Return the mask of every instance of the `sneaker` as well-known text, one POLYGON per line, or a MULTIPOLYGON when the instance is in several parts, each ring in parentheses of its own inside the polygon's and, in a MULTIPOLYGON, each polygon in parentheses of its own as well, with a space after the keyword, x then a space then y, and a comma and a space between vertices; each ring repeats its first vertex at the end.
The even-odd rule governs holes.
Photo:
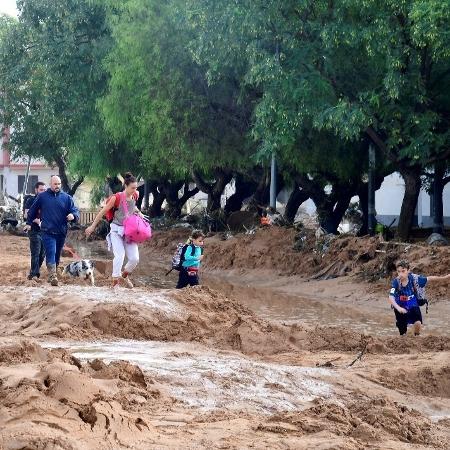
POLYGON ((112 281, 111 287, 113 290, 119 287, 119 278, 113 278, 112 281))
POLYGON ((130 279, 128 278, 130 277, 122 277, 123 280, 125 284, 125 288, 126 287, 133 290, 134 286, 130 279))
POLYGON ((56 275, 57 274, 51 274, 50 278, 49 276, 49 281, 52 286, 58 286, 58 279, 56 275))
POLYGON ((121 277, 126 287, 130 289, 134 288, 134 286, 129 277, 129 274, 127 272, 123 272, 121 277))

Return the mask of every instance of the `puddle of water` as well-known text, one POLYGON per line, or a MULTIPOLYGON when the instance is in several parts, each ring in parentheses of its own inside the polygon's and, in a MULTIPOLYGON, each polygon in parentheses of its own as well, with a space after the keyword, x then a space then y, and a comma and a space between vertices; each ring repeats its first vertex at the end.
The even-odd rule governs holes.
MULTIPOLYGON (((337 305, 335 299, 325 300, 307 299, 274 291, 270 289, 243 286, 212 278, 208 278, 207 282, 210 286, 239 301, 264 319, 289 324, 297 323, 314 327, 318 325, 342 327, 365 333, 382 336, 388 336, 397 335, 397 330, 395 326, 395 317, 387 302, 385 307, 379 306, 357 305, 343 302, 337 305)), ((447 318, 450 313, 450 305, 441 305, 437 311, 431 304, 429 314, 425 314, 424 307, 422 311, 425 332, 443 335, 448 335, 449 331, 447 318)))
POLYGON ((136 281, 136 284, 143 287, 148 287, 162 289, 172 289, 175 287, 175 283, 171 280, 163 277, 158 274, 154 274, 150 275, 144 275, 146 276, 138 275, 133 275, 133 281, 136 281))
POLYGON ((52 348, 63 347, 71 350, 76 357, 82 360, 102 359, 108 362, 120 360, 126 360, 141 367, 151 378, 167 387, 168 394, 189 406, 203 410, 224 409, 235 411, 253 411, 269 414, 282 411, 297 410, 304 407, 306 403, 318 397, 329 397, 332 392, 331 386, 317 378, 329 374, 329 370, 265 363, 231 352, 216 352, 198 344, 147 341, 120 340, 116 341, 85 343, 74 342, 40 343, 43 347, 52 348))
POLYGON ((38 286, 34 287, 16 286, 5 285, 0 287, 1 294, 7 297, 11 298, 11 296, 17 297, 17 301, 28 303, 33 303, 38 301, 44 297, 47 293, 47 289, 43 287, 38 286))

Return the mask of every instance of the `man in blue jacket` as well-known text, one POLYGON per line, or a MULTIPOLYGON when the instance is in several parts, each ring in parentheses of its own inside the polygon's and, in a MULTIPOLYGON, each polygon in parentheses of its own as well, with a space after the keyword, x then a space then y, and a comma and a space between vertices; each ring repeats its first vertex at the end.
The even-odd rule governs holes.
POLYGON ((56 175, 51 177, 50 186, 46 191, 40 194, 33 203, 27 214, 27 229, 31 229, 31 225, 40 212, 42 239, 45 248, 47 269, 49 274, 49 281, 52 286, 58 286, 58 281, 56 269, 59 263, 61 252, 64 244, 68 229, 68 222, 74 222, 79 220, 79 212, 75 205, 72 197, 61 190, 61 179, 56 175))

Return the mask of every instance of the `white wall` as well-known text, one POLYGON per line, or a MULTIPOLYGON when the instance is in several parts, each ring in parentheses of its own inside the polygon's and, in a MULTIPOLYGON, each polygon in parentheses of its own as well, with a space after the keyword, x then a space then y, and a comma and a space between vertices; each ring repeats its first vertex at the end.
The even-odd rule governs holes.
MULTIPOLYGON (((14 197, 17 197, 19 193, 18 190, 18 176, 21 175, 26 176, 26 167, 22 168, 13 168, 5 167, 2 173, 4 176, 4 191, 8 194, 14 197)), ((38 181, 42 181, 48 184, 50 176, 54 173, 53 169, 47 168, 40 169, 30 169, 30 175, 38 175, 38 181)))
MULTIPOLYGON (((399 216, 405 189, 403 180, 399 173, 394 173, 385 178, 381 187, 375 194, 376 202, 375 206, 378 218, 381 216, 382 221, 391 221, 393 217, 399 216)), ((423 188, 419 195, 416 213, 419 227, 423 226, 428 227, 432 225, 431 213, 431 201, 430 196, 423 188)), ((444 215, 446 224, 450 223, 450 184, 446 185, 443 195, 444 215)))
POLYGON ((399 215, 404 193, 404 184, 403 180, 399 174, 395 173, 390 175, 384 179, 380 189, 375 194, 375 208, 378 215, 399 215))

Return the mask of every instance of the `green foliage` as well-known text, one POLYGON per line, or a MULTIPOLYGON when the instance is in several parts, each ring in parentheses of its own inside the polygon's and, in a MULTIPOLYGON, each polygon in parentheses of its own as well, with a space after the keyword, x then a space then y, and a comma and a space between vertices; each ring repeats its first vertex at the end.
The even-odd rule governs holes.
POLYGON ((104 132, 101 118, 96 108, 97 98, 104 93, 107 77, 101 63, 111 44, 110 34, 105 19, 105 11, 103 7, 88 0, 65 0, 57 2, 46 0, 22 0, 18 2, 19 20, 8 25, 0 39, 1 70, 0 81, 2 94, 0 108, 3 113, 3 122, 13 127, 11 150, 14 155, 31 155, 45 158, 48 163, 67 164, 74 174, 104 176, 113 168, 115 160, 109 160, 108 155, 114 148, 104 132))
POLYGON ((239 88, 230 74, 220 85, 209 86, 203 67, 196 62, 187 48, 192 39, 192 32, 185 19, 184 2, 173 0, 164 3, 154 0, 130 0, 122 3, 121 9, 110 17, 115 45, 106 59, 106 67, 110 75, 108 95, 98 101, 107 129, 116 140, 125 140, 135 152, 141 155, 141 160, 147 174, 156 177, 166 176, 175 179, 186 179, 194 169, 207 174, 218 168, 241 167, 249 164, 242 156, 248 153, 249 144, 247 138, 248 107, 238 103, 239 88))

